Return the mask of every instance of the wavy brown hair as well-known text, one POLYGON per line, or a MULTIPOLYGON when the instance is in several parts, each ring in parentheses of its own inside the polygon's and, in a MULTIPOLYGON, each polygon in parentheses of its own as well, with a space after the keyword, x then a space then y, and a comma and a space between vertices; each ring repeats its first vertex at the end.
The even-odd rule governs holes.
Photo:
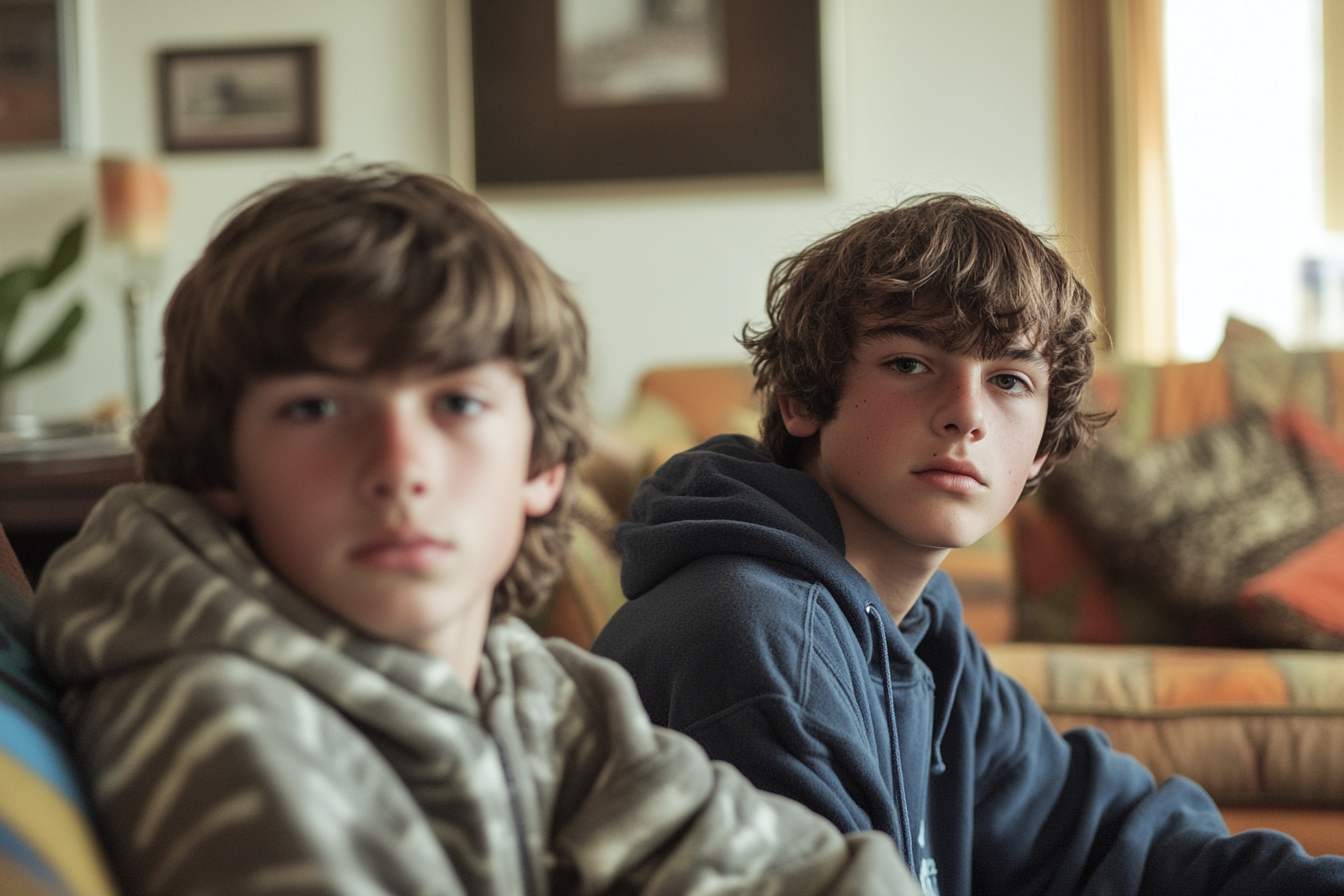
POLYGON ((987 358, 998 356, 1024 336, 1040 351, 1050 369, 1047 419, 1037 455, 1050 455, 1041 472, 1026 483, 1022 496, 1030 495, 1050 469, 1090 437, 1110 416, 1082 410, 1083 390, 1094 369, 1095 318, 1091 297, 1059 252, 1013 216, 988 202, 960 195, 940 194, 912 198, 893 208, 877 212, 777 263, 770 277, 766 306, 768 321, 764 327, 745 326, 740 340, 752 355, 757 390, 763 397, 762 440, 774 460, 797 468, 816 436, 805 439, 787 433, 777 399, 785 394, 800 402, 810 418, 823 423, 835 416, 847 367, 857 343, 874 327, 896 327, 942 348, 987 358))
MULTIPOLYGON (((513 360, 522 375, 533 423, 532 474, 564 461, 572 467, 588 448, 589 413, 586 397, 586 325, 565 284, 479 200, 444 179, 387 166, 368 167, 275 183, 244 200, 175 289, 164 318, 163 394, 137 427, 135 442, 144 479, 198 491, 233 487, 234 477, 231 444, 233 414, 246 384, 258 377, 325 369, 324 348, 349 343, 367 350, 365 372, 384 373, 424 366, 449 371, 500 358, 513 360)), ((526 610, 547 594, 561 572, 575 482, 569 475, 556 508, 542 518, 528 518, 519 557, 495 591, 492 615, 526 610)))

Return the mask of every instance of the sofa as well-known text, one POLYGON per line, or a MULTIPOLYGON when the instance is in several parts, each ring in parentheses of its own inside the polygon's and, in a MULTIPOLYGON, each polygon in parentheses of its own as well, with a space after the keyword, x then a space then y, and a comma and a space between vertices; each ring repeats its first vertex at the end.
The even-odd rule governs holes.
MULTIPOLYGON (((1211 362, 1153 368, 1102 363, 1089 401, 1119 411, 1099 449, 1061 465, 1041 493, 1019 504, 1003 525, 943 563, 961 591, 967 620, 1000 668, 1026 685, 1060 730, 1083 724, 1096 725, 1158 776, 1186 774, 1212 792, 1233 831, 1265 826, 1292 833, 1313 855, 1344 851, 1344 547, 1340 544, 1344 485, 1344 352, 1287 353, 1256 329, 1232 321, 1223 348, 1211 362), (1207 534, 1256 533, 1236 543, 1239 551, 1210 555, 1207 534), (1204 534, 1184 556, 1169 545, 1185 529, 1204 534), (1201 569, 1236 571, 1211 585, 1194 574, 1201 569), (1238 459, 1258 461, 1260 474, 1235 476, 1238 459), (1183 503, 1173 497, 1186 480, 1203 484, 1183 503), (1166 509, 1164 519, 1138 519, 1149 506, 1166 509), (1296 481, 1275 480, 1276 468, 1295 470, 1296 481), (1183 596, 1171 581, 1196 584, 1183 596), (1098 503, 1111 513, 1088 514, 1098 503)), ((115 892, 56 711, 54 695, 33 660, 26 626, 33 592, 0 529, 0 894, 102 896, 115 892)), ((730 364, 658 369, 643 377, 627 415, 597 435, 595 451, 579 465, 578 520, 565 573, 554 596, 529 618, 537 629, 587 646, 623 599, 612 536, 639 481, 669 456, 719 432, 754 432, 758 415, 746 366, 730 364)))
MULTIPOLYGON (((1344 351, 1287 352, 1253 326, 1233 320, 1219 353, 1209 362, 1150 366, 1101 361, 1086 399, 1092 408, 1117 412, 1095 447, 1062 463, 1037 495, 1019 503, 1006 521, 975 545, 951 552, 943 565, 962 593, 966 619, 999 668, 1027 687, 1060 731, 1083 724, 1101 728, 1117 748, 1135 755, 1160 780, 1177 773, 1195 779, 1213 795, 1232 831, 1262 826, 1287 831, 1314 854, 1344 854, 1344 361, 1344 351)), ((719 432, 755 433, 759 411, 745 364, 664 367, 645 374, 624 417, 600 434, 593 455, 580 466, 586 508, 564 584, 536 625, 586 646, 620 602, 619 561, 609 540, 638 482, 667 457, 719 432)))

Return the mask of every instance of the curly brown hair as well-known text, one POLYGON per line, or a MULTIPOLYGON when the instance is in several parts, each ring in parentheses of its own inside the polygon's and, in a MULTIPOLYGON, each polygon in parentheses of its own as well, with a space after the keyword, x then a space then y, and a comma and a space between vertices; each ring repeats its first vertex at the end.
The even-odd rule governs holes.
POLYGON ((918 196, 864 218, 779 262, 771 272, 766 305, 768 323, 763 327, 745 326, 740 340, 752 355, 757 391, 763 396, 762 441, 776 462, 797 468, 816 436, 805 439, 787 433, 779 406, 779 396, 792 396, 812 419, 825 423, 835 415, 853 349, 873 326, 896 326, 944 349, 986 357, 999 356, 1024 335, 1040 351, 1050 369, 1047 419, 1037 456, 1050 456, 1039 474, 1026 482, 1022 497, 1032 494, 1052 467, 1089 438, 1111 415, 1084 412, 1083 391, 1094 370, 1095 317, 1090 295, 1059 252, 1012 215, 985 201, 956 194, 918 196))
MULTIPOLYGON (((572 467, 589 446, 586 325, 565 284, 479 200, 444 179, 387 166, 367 167, 274 183, 243 201, 176 288, 164 316, 163 394, 137 427, 135 438, 143 478, 199 492, 233 486, 232 436, 233 412, 247 384, 260 376, 329 369, 321 357, 334 341, 367 349, 366 372, 386 374, 424 365, 450 371, 500 357, 514 361, 521 373, 534 426, 530 461, 533 475, 564 461, 572 467)), ((495 591, 491 615, 525 611, 547 594, 562 570, 576 477, 569 475, 556 508, 542 518, 528 518, 519 557, 495 591)))

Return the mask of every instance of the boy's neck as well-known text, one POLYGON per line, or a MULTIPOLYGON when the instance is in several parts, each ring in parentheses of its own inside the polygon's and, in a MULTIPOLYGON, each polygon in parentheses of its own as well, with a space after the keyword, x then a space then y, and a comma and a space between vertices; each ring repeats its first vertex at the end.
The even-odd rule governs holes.
POLYGON ((489 614, 478 614, 458 625, 442 628, 412 645, 423 652, 439 657, 448 664, 468 691, 474 692, 479 671, 486 632, 489 626, 489 614))
POLYGON ((930 579, 948 553, 950 549, 926 547, 896 537, 879 525, 861 508, 833 489, 817 471, 815 463, 805 460, 801 466, 828 494, 840 520, 845 542, 845 558, 868 581, 895 622, 899 624, 918 599, 930 579))
MULTIPOLYGON (((932 576, 948 553, 948 549, 935 549, 905 545, 903 550, 889 544, 869 545, 849 536, 854 527, 848 527, 846 533, 845 557, 868 582, 898 626, 918 599, 932 576)), ((842 512, 842 528, 846 528, 842 512)))

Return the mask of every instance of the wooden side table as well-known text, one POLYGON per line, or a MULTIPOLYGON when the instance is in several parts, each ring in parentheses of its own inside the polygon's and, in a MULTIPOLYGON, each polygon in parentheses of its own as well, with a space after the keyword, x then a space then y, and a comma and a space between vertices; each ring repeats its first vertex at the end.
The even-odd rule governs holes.
POLYGON ((33 453, 0 459, 0 521, 30 581, 35 587, 46 561, 55 550, 75 535, 91 509, 111 487, 136 480, 134 455, 128 447, 111 447, 104 453, 76 455, 55 453, 48 456, 33 453))

